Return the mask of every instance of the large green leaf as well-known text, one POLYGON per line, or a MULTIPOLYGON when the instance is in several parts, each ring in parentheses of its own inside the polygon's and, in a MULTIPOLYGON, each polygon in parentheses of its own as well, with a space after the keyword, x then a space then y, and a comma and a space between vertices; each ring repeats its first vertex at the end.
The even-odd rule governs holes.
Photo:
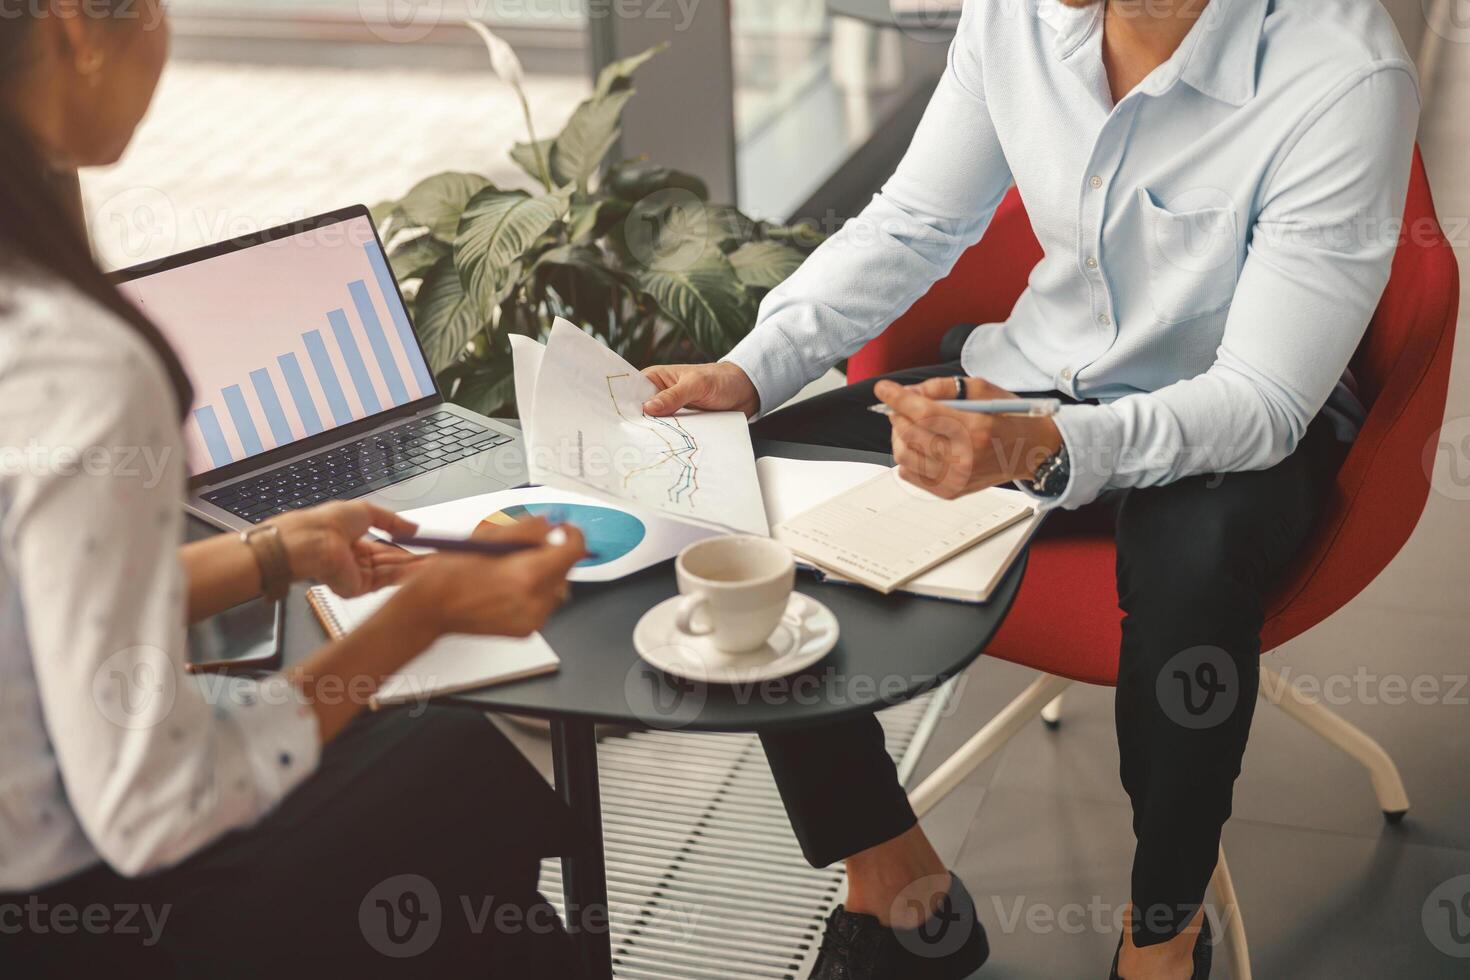
POLYGON ((628 88, 632 74, 645 63, 668 47, 668 42, 663 42, 637 54, 605 66, 599 73, 594 87, 593 98, 601 98, 613 93, 628 88))
POLYGON ((693 263, 678 269, 642 269, 636 275, 641 288, 657 305, 662 313, 671 321, 708 357, 717 358, 726 354, 753 324, 756 312, 755 300, 741 283, 728 259, 716 249, 711 248, 693 263))
POLYGON ((452 394, 453 402, 485 415, 503 417, 514 414, 514 380, 510 353, 507 349, 502 355, 474 365, 474 369, 460 379, 452 394))
POLYGON ((497 305, 520 271, 520 259, 529 247, 559 219, 566 207, 566 198, 559 195, 529 196, 520 192, 505 192, 488 188, 470 200, 464 211, 454 245, 453 261, 468 292, 485 310, 497 305))
POLYGON ((413 279, 420 278, 441 259, 450 254, 452 247, 429 234, 423 234, 411 239, 395 244, 390 253, 390 263, 395 276, 400 283, 413 279))
POLYGON ((462 213, 470 200, 483 190, 493 189, 487 179, 476 174, 459 172, 446 172, 429 177, 415 185, 400 202, 399 206, 409 221, 416 225, 427 227, 434 236, 446 242, 452 242, 456 235, 462 213))
POLYGON ((631 207, 627 202, 616 198, 597 197, 589 202, 572 202, 567 219, 567 235, 571 242, 579 244, 587 243, 603 236, 614 226, 626 217, 631 207))
MULTIPOLYGON (((539 183, 543 177, 536 153, 538 148, 540 152, 540 161, 545 163, 550 171, 551 150, 555 141, 549 138, 540 140, 534 144, 526 142, 518 142, 514 144, 509 154, 512 160, 539 183)), ((552 170, 550 176, 553 184, 560 185, 568 182, 568 178, 558 175, 552 170)))
POLYGON ((467 343, 482 327, 485 319, 478 305, 465 292, 451 256, 446 255, 426 275, 415 302, 415 328, 432 371, 437 373, 455 362, 464 352, 467 343))
POLYGON ((393 218, 399 214, 399 202, 394 200, 380 202, 369 209, 370 215, 381 236, 386 239, 389 234, 389 227, 393 218))
POLYGON ((636 288, 636 283, 606 265, 603 255, 597 248, 584 245, 565 245, 550 250, 539 257, 532 269, 532 295, 548 299, 548 292, 553 292, 565 311, 554 310, 600 332, 611 331, 615 309, 622 291, 636 288))
POLYGON ((632 88, 625 88, 600 97, 595 96, 584 101, 576 108, 560 135, 555 139, 551 154, 551 166, 554 173, 583 186, 596 174, 619 136, 619 121, 624 107, 633 94, 632 88))
POLYGON ((605 187, 609 192, 628 201, 635 201, 661 190, 675 188, 688 191, 701 200, 708 200, 707 184, 697 176, 641 160, 630 160, 618 164, 609 170, 605 187))
POLYGON ((736 245, 755 239, 758 228, 757 223, 734 207, 727 205, 708 205, 705 209, 705 218, 711 239, 720 246, 722 251, 730 252, 736 245))
POLYGON ((768 241, 764 242, 748 242, 729 254, 728 258, 741 281, 748 286, 759 288, 768 288, 776 286, 792 274, 805 258, 800 252, 781 243, 768 241))

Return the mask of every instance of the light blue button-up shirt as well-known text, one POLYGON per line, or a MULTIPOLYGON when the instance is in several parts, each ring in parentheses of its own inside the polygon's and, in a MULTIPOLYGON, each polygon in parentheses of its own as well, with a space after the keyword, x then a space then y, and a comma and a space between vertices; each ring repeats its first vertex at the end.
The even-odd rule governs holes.
POLYGON ((978 240, 1011 182, 1016 184, 1045 253, 1007 321, 977 329, 963 351, 964 370, 1014 391, 1058 390, 1102 404, 1065 406, 1056 419, 1073 462, 1070 484, 1053 505, 1080 507, 1108 488, 1160 485, 1192 474, 1266 468, 1286 457, 1325 404, 1348 439, 1362 411, 1342 379, 1386 282, 1401 222, 1418 112, 1415 72, 1388 17, 1375 0, 1212 0, 1174 55, 1115 105, 1102 63, 1103 3, 1075 9, 1053 0, 967 0, 945 72, 901 165, 872 201, 763 301, 755 330, 727 357, 751 375, 764 407, 772 408, 883 330, 978 240))

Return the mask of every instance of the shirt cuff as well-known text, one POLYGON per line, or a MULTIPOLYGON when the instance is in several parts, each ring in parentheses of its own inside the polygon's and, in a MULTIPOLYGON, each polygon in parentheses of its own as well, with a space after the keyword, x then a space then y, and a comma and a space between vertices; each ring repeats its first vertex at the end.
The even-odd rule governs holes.
POLYGON ((742 369, 750 379, 759 396, 760 407, 751 422, 775 410, 795 396, 806 383, 800 359, 788 338, 777 329, 767 326, 756 328, 736 345, 721 361, 734 364, 742 369))
POLYGON ((1016 486, 1037 501, 1041 511, 1057 508, 1073 510, 1094 501, 1107 486, 1115 470, 1121 444, 1122 424, 1108 406, 1079 404, 1061 406, 1054 419, 1068 452, 1070 468, 1068 483, 1061 494, 1055 497, 1042 497, 1032 490, 1029 481, 1016 481, 1016 486))
POLYGON ((257 815, 263 814, 316 770, 319 762, 321 746, 315 713, 301 691, 282 674, 259 679, 229 678, 229 685, 218 702, 220 712, 237 727, 257 791, 257 815))

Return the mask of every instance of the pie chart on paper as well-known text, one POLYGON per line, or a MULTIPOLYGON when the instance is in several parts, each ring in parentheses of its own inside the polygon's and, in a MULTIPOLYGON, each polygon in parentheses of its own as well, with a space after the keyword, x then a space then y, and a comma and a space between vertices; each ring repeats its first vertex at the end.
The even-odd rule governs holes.
POLYGON ((482 522, 501 526, 513 524, 530 517, 541 517, 573 524, 584 534, 587 550, 594 555, 578 562, 576 567, 589 567, 609 563, 627 555, 643 541, 647 532, 643 522, 631 514, 613 508, 577 503, 529 503, 507 506, 484 518, 482 522))

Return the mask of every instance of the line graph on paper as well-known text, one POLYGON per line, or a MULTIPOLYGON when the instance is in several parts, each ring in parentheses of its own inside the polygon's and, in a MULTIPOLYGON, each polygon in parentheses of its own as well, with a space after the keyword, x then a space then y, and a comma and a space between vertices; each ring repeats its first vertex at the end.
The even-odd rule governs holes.
POLYGON ((634 429, 638 435, 638 446, 645 458, 627 468, 621 475, 623 489, 637 499, 646 499, 645 493, 661 494, 664 502, 688 507, 692 511, 697 511, 700 485, 700 442, 678 417, 651 417, 642 412, 637 396, 624 390, 634 376, 627 372, 605 375, 608 397, 614 411, 625 426, 634 429))
POLYGON ((641 513, 659 515, 721 531, 763 535, 769 534, 746 417, 740 412, 684 412, 671 416, 646 415, 642 407, 658 390, 652 381, 604 344, 567 321, 558 319, 544 348, 531 339, 516 345, 516 390, 532 406, 528 428, 528 468, 535 483, 597 495, 641 513))

